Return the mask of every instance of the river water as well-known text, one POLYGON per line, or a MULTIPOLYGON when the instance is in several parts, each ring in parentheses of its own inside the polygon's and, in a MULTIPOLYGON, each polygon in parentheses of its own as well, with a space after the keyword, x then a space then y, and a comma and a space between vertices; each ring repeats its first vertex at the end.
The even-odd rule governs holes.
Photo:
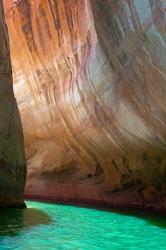
POLYGON ((53 204, 38 202, 27 201, 27 209, 22 210, 16 209, 0 209, 0 250, 67 250, 140 250, 166 250, 166 219, 160 217, 149 213, 106 211, 95 209, 64 205, 53 204))

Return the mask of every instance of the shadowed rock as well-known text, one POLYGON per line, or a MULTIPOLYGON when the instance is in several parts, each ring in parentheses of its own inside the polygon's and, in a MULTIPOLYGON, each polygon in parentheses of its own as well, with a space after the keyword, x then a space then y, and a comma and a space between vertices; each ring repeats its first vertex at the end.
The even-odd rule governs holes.
POLYGON ((22 130, 20 118, 15 98, 13 93, 12 78, 11 66, 10 57, 9 44, 7 31, 4 19, 2 0, 0 3, 0 207, 13 206, 19 206, 24 207, 23 194, 25 182, 26 168, 25 160, 24 155, 24 148, 22 130))

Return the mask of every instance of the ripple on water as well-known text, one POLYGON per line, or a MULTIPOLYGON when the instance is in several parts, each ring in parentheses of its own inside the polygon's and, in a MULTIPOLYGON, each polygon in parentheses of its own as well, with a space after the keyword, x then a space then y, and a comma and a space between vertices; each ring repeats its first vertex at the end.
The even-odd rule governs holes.
POLYGON ((45 203, 28 201, 27 203, 28 209, 23 210, 15 209, 2 209, 0 215, 0 250, 43 250, 105 250, 145 250, 149 250, 153 249, 160 250, 165 250, 166 242, 166 219, 158 217, 155 215, 144 213, 140 214, 131 212, 122 212, 106 211, 94 209, 45 203))

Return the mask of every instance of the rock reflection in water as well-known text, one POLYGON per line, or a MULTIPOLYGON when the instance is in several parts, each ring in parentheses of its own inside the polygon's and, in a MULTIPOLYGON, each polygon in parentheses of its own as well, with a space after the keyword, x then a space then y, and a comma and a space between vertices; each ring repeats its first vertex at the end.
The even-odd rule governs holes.
POLYGON ((0 236, 15 236, 20 233, 21 233, 22 230, 26 230, 29 228, 34 227, 40 225, 46 225, 50 224, 51 220, 51 219, 48 214, 40 210, 33 208, 28 208, 23 210, 17 209, 1 209, 0 212, 0 236))

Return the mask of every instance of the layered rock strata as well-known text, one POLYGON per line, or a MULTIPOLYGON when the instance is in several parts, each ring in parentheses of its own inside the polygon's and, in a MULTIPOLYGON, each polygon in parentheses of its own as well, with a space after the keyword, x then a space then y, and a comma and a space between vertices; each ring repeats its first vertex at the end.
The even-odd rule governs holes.
POLYGON ((32 1, 22 0, 18 1, 6 0, 6 18, 9 31, 14 75, 14 87, 22 117, 26 148, 26 155, 28 166, 28 178, 26 188, 26 196, 65 201, 74 201, 105 204, 117 206, 130 206, 166 210, 165 194, 166 190, 166 136, 165 121, 166 101, 165 97, 166 89, 166 2, 161 0, 42 0, 32 1))
POLYGON ((23 194, 25 182, 26 168, 24 153, 24 149, 22 129, 21 124, 20 117, 17 106, 15 98, 13 92, 11 67, 9 47, 8 36, 5 21, 3 8, 2 1, 0 1, 0 103, 0 167, 0 207, 15 206, 24 207, 23 194))

